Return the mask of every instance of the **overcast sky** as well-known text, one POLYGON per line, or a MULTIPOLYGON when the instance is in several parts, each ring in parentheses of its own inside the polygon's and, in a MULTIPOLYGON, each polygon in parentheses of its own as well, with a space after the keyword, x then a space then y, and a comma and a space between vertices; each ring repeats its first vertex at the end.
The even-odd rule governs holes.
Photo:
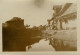
POLYGON ((52 16, 54 12, 52 9, 54 4, 57 4, 55 3, 51 0, 39 0, 41 1, 37 0, 0 0, 0 17, 2 20, 2 22, 4 22, 13 18, 14 17, 19 17, 23 19, 24 19, 24 24, 28 24, 32 26, 37 25, 35 26, 47 24, 47 19, 50 19, 52 16))
POLYGON ((0 19, 2 19, 1 22, 4 22, 9 20, 13 18, 14 17, 19 17, 23 19, 24 19, 24 24, 28 24, 32 26, 36 25, 36 26, 40 25, 44 25, 47 24, 47 19, 51 19, 52 16, 54 12, 55 11, 51 8, 53 8, 53 5, 59 5, 64 4, 59 2, 57 3, 56 3, 52 0, 0 0, 0 19))

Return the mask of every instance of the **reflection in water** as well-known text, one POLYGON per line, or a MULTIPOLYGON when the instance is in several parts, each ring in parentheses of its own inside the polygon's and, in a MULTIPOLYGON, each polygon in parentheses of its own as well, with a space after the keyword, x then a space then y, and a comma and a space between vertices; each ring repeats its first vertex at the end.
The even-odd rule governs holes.
MULTIPOLYGON (((72 46, 71 45, 71 44, 65 42, 65 43, 63 42, 68 40, 55 39, 56 38, 52 39, 54 38, 49 38, 50 43, 49 43, 54 49, 55 47, 55 51, 77 51, 77 48, 72 46)), ((74 42, 73 40, 72 42, 74 42)))
POLYGON ((30 44, 28 47, 28 51, 31 47, 32 48, 30 44))
POLYGON ((76 51, 78 49, 75 47, 70 46, 70 44, 66 43, 64 43, 64 41, 59 39, 51 38, 46 38, 41 40, 40 41, 40 42, 30 45, 29 44, 26 48, 27 51, 76 51), (66 44, 66 45, 65 46, 65 44, 66 44))
POLYGON ((42 39, 42 41, 41 39, 39 43, 36 43, 32 45, 30 45, 26 47, 26 51, 55 51, 55 49, 50 45, 49 44, 49 40, 42 39))

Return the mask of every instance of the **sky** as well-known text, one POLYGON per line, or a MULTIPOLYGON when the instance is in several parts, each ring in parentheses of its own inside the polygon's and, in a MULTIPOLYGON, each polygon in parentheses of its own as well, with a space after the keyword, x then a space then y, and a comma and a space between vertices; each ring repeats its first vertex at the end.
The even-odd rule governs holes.
POLYGON ((53 7, 53 5, 60 5, 64 4, 59 2, 57 3, 56 3, 52 0, 0 0, 0 18, 2 23, 3 23, 13 18, 14 17, 19 17, 23 19, 24 19, 24 25, 28 24, 28 25, 32 26, 36 26, 43 25, 47 24, 47 19, 51 19, 54 12, 53 7))
POLYGON ((24 24, 28 24, 32 26, 37 25, 35 26, 43 25, 47 24, 47 19, 51 19, 52 16, 54 12, 53 8, 52 10, 54 4, 56 4, 52 2, 54 1, 46 0, 40 0, 40 3, 39 0, 0 0, 0 14, 1 22, 4 22, 9 20, 13 18, 14 17, 19 17, 23 19, 24 19, 24 24))

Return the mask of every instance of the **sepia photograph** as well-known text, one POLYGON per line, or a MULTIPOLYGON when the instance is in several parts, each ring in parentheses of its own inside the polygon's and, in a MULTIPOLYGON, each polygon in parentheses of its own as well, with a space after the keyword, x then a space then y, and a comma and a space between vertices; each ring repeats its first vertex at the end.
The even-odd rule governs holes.
POLYGON ((41 51, 50 51, 54 52, 61 51, 77 51, 77 3, 68 3, 70 2, 64 3, 57 3, 52 0, 0 0, 0 6, 3 6, 0 9, 1 10, 0 15, 2 19, 2 52, 24 52, 41 51))

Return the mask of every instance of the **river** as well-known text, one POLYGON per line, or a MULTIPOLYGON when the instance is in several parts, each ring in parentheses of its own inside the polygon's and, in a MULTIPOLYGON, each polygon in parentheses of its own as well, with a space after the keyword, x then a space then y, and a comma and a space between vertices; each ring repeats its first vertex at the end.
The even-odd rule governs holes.
POLYGON ((30 45, 26 47, 26 51, 55 51, 55 49, 50 45, 49 44, 49 40, 43 39, 42 39, 38 42, 40 43, 36 43, 32 45, 30 45))

